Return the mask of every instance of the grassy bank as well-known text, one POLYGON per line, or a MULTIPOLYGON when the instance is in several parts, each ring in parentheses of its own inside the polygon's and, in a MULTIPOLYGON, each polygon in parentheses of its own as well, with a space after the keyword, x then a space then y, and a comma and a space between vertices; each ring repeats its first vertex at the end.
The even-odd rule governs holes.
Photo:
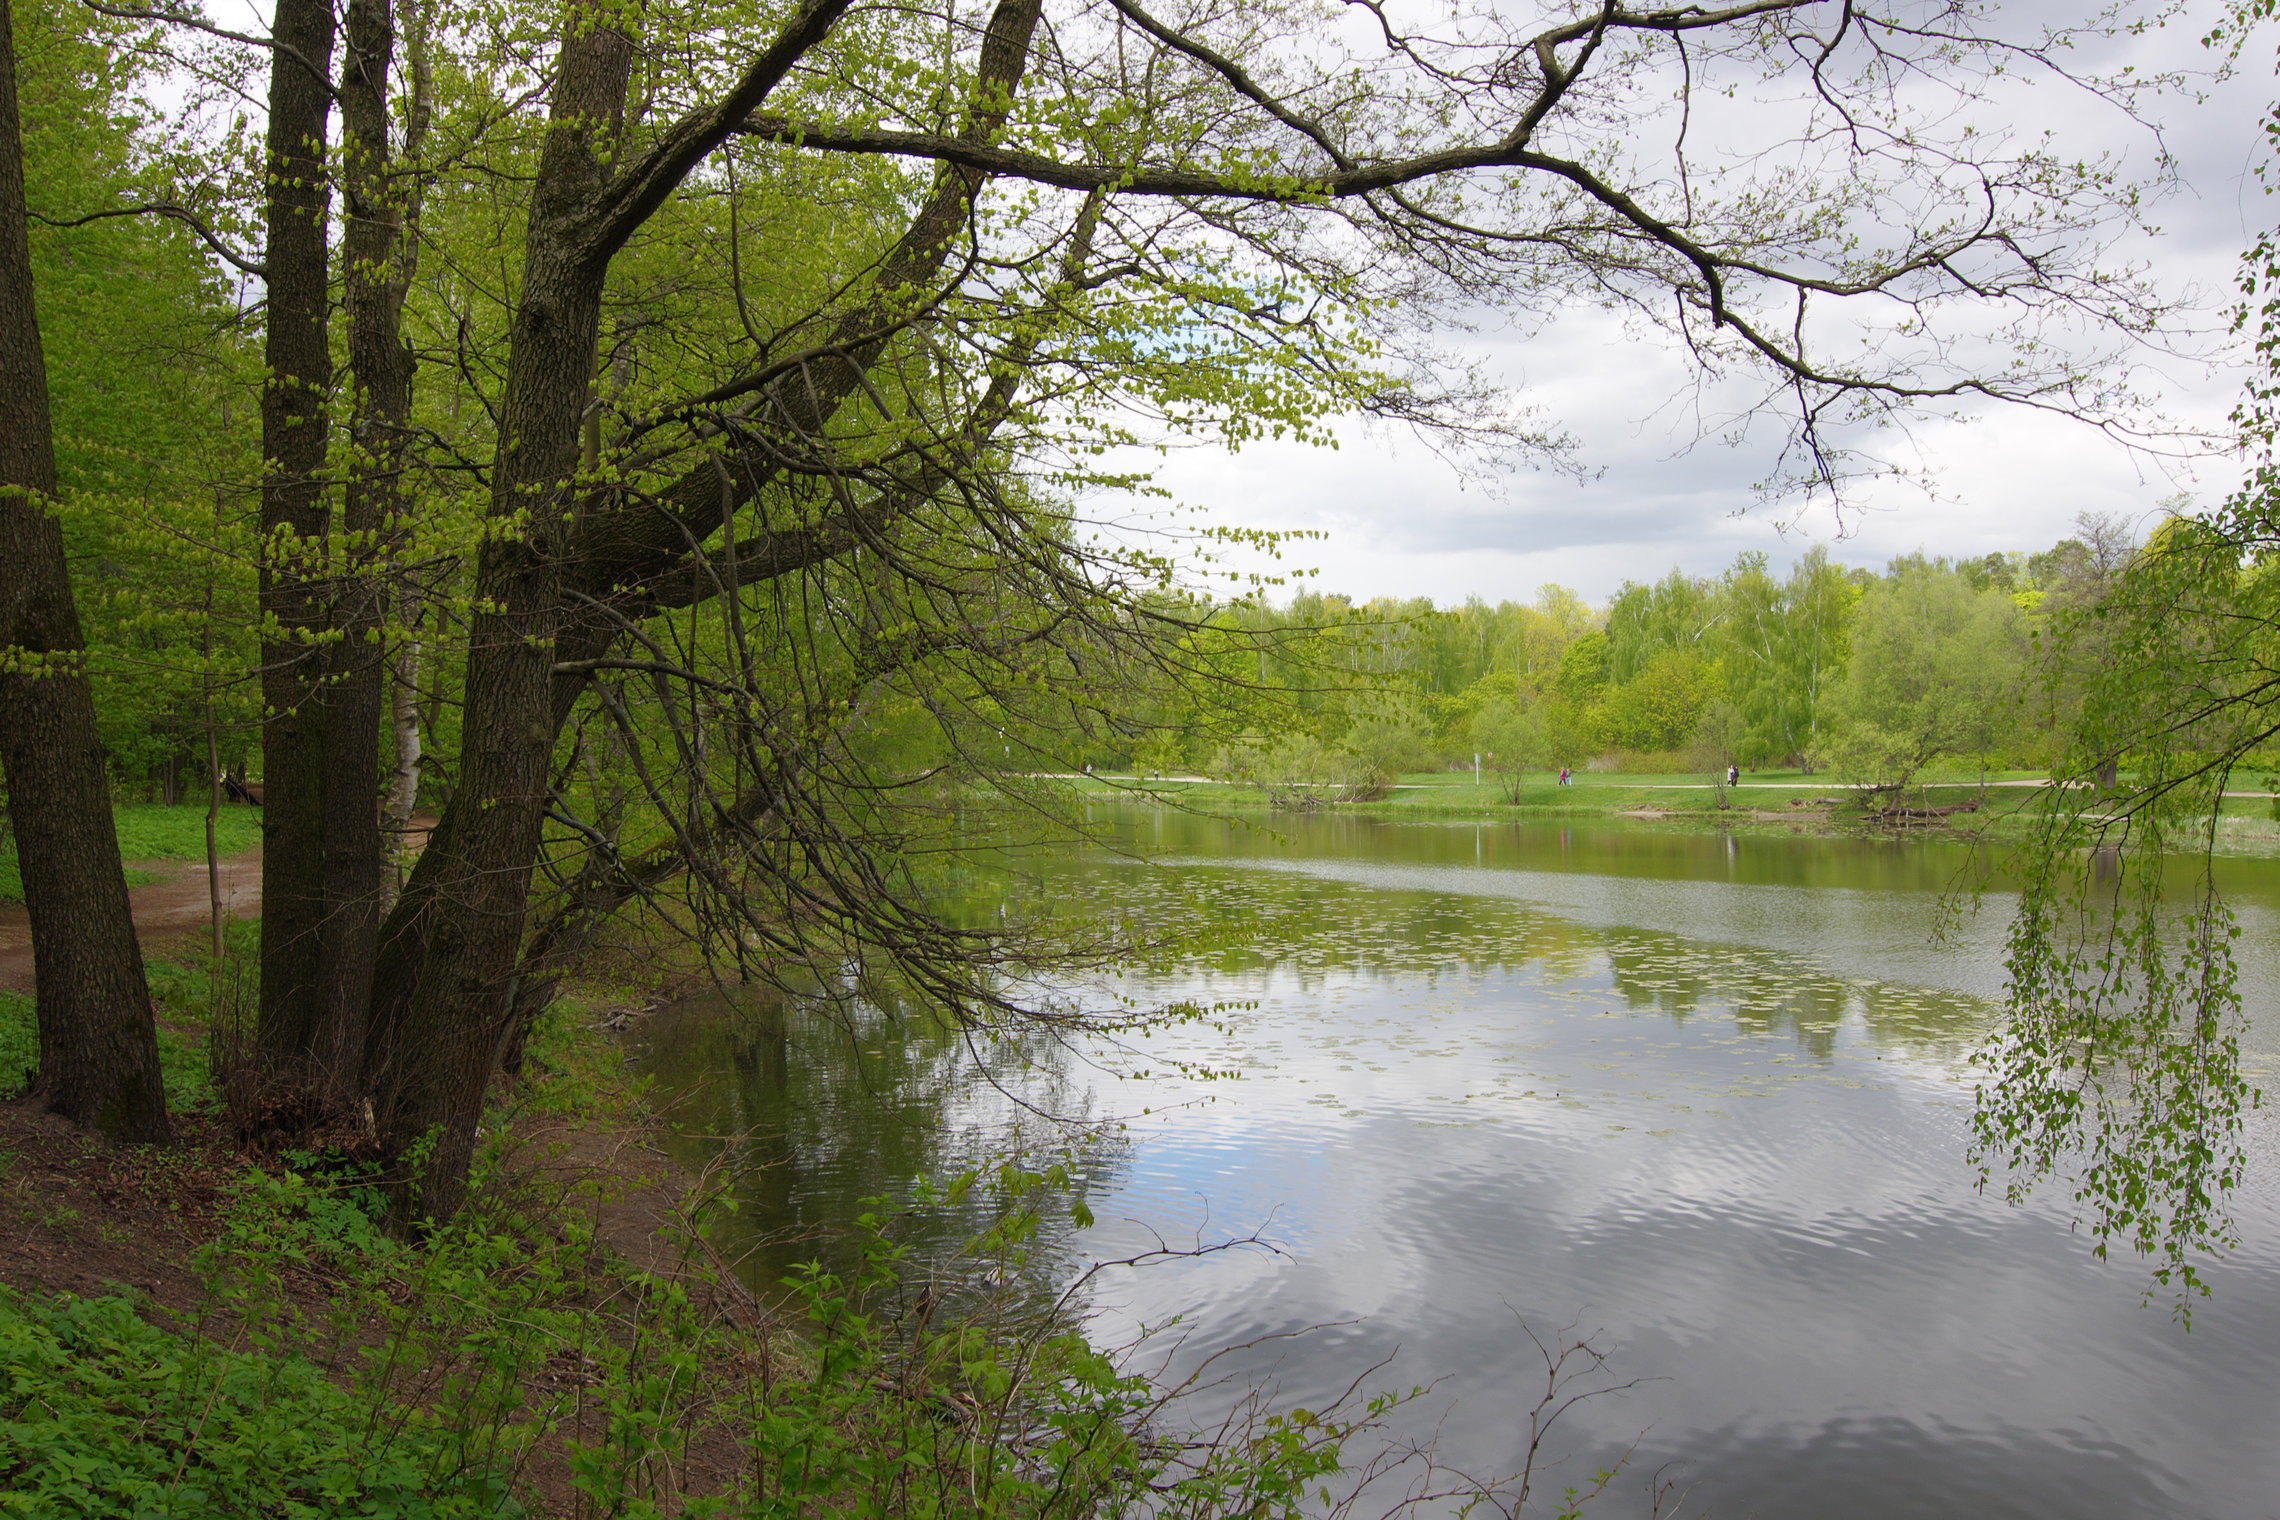
MULTIPOLYGON (((114 822, 123 861, 158 866, 204 860, 206 853, 206 807, 201 803, 170 806, 159 804, 125 804, 114 807, 114 822)), ((233 856, 260 843, 261 810, 227 805, 216 815, 216 845, 221 856, 233 856)), ((0 841, 0 903, 21 903, 24 894, 12 836, 0 841)), ((162 879, 163 872, 129 866, 126 876, 131 887, 162 879)))
MULTIPOLYGON (((1681 829, 1851 831, 1877 826, 1864 816, 1858 790, 1822 774, 1767 770, 1747 772, 1721 809, 1713 781, 1701 775, 1580 772, 1563 788, 1550 773, 1523 777, 1520 787, 1470 773, 1408 773, 1380 800, 1331 804, 1334 812, 1391 820, 1463 819, 1515 822, 1605 819, 1681 829)), ((1933 774, 1922 783, 1914 805, 1939 808, 1985 794, 1985 809, 1955 818, 1953 826, 2001 839, 2019 837, 2026 825, 2015 817, 2049 778, 2042 772, 1992 771, 1987 774, 1933 774)), ((1087 795, 1125 799, 1158 794, 1204 809, 1267 809, 1271 804, 1263 789, 1190 776, 1154 777, 1106 774, 1069 779, 1087 795)), ((2262 790, 2240 790, 2225 795, 2212 837, 2217 854, 2257 858, 2280 856, 2280 803, 2262 790)))

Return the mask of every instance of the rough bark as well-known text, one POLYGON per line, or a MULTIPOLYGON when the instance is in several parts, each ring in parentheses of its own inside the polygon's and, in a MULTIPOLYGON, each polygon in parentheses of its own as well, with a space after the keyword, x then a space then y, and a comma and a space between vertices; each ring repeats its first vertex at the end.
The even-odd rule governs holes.
POLYGON ((263 646, 264 748, 263 891, 259 1049, 272 1070, 296 1071, 310 1059, 319 1023, 324 890, 322 647, 306 637, 323 627, 321 560, 327 526, 325 467, 328 394, 331 386, 326 232, 329 192, 326 148, 335 24, 329 0, 278 0, 271 30, 282 47, 272 51, 267 145, 265 382, 261 406, 263 452, 261 605, 278 630, 263 646))
MULTIPOLYGON (((404 513, 403 477, 415 358, 401 336, 402 305, 412 267, 405 233, 413 178, 402 175, 390 142, 389 75, 396 43, 391 0, 350 0, 339 92, 342 131, 343 301, 352 396, 350 411, 351 461, 343 498, 330 616, 341 637, 327 647, 322 779, 324 917, 319 937, 318 1021, 309 1055, 320 1090, 340 1105, 362 1096, 367 1020, 379 925, 388 893, 388 870, 381 829, 379 743, 386 678, 384 613, 386 550, 404 513)), ((425 124, 424 71, 416 70, 405 147, 415 153, 425 124)))
POLYGON ((607 155, 620 120, 633 52, 630 37, 580 8, 573 8, 559 62, 527 238, 522 300, 514 319, 494 481, 494 518, 520 517, 522 531, 487 541, 478 561, 466 697, 459 821, 424 852, 434 863, 428 940, 381 1078, 376 1106, 384 1150, 394 1157, 423 1152, 418 1172, 395 1179, 395 1215, 401 1223, 456 1213, 472 1153, 474 1123, 496 1061, 546 799, 554 729, 551 696, 562 538, 570 528, 581 414, 592 368, 607 259, 592 257, 588 240, 593 199, 606 183, 607 155))
POLYGON ((150 1000, 129 909, 60 523, 47 509, 57 484, 44 362, 32 288, 10 2, 0 0, 0 566, 0 753, 33 939, 40 1065, 27 1101, 126 1142, 165 1144, 170 1138, 150 1000))

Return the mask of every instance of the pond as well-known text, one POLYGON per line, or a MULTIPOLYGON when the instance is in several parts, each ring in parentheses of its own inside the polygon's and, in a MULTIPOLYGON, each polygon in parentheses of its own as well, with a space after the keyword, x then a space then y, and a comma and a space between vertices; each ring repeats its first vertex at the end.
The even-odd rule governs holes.
MULTIPOLYGON (((1685 1493, 1684 1514, 1787 1516, 2263 1516, 2280 1510, 2280 1226, 2269 1116, 2259 1116, 2239 1249, 2214 1267, 2188 1333, 2133 1259, 2098 1262, 2057 1195, 2020 1208, 1979 1192, 1966 1161, 1972 1052, 1992 1019, 2008 903, 1995 892, 1936 938, 1968 857, 1954 844, 1811 836, 1278 817, 1272 829, 1132 808, 1113 817, 1130 850, 1030 860, 1000 910, 1079 905, 1129 924, 1179 926, 1190 941, 1120 975, 1112 990, 1140 1005, 1186 1000, 1220 1011, 1141 1039, 1068 1048, 1042 1040, 976 1052, 892 1018, 849 1027, 781 1008, 757 1017, 700 1001, 651 1020, 646 1054, 698 1161, 733 1143, 758 1283, 817 1253, 862 1205, 1040 1135, 1031 1108, 1107 1121, 1078 1152, 1094 1223, 1048 1241, 1043 1270, 1255 1235, 1269 1245, 1099 1274, 1086 1290, 1102 1337, 1181 1316, 1184 1353, 1259 1342, 1235 1361, 1288 1402, 1318 1407, 1380 1361, 1369 1387, 1435 1386, 1395 1424, 1478 1475, 1516 1466, 1545 1373, 1536 1341, 1588 1336, 1618 1391, 1575 1407, 1547 1445, 1556 1487, 1630 1455, 1593 1516, 1645 1516, 1656 1475, 1685 1493)), ((2244 926, 2243 983, 2251 1013, 2271 1008, 2280 935, 2280 867, 2230 861, 2224 882, 2244 926)), ((2269 1020, 2248 1039, 2262 1085, 2275 1066, 2269 1020)))

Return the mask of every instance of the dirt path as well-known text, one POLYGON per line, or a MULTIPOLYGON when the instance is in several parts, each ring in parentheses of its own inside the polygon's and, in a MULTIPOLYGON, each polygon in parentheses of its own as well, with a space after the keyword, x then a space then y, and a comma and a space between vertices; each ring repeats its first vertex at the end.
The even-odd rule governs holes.
MULTIPOLYGON (((143 861, 125 863, 131 868, 162 876, 162 880, 129 890, 130 909, 146 955, 190 935, 203 935, 209 922, 210 906, 205 862, 143 861)), ((218 871, 222 911, 232 919, 258 918, 261 905, 261 849, 257 846, 220 860, 218 871)), ((28 912, 24 907, 0 907, 0 988, 30 994, 34 986, 28 912)), ((416 852, 437 820, 431 813, 412 817, 405 837, 416 852)))
MULTIPOLYGON (((130 908, 147 955, 163 940, 176 938, 187 931, 203 931, 209 920, 210 906, 206 863, 198 861, 127 862, 133 868, 160 875, 164 879, 129 890, 130 908)), ((30 994, 34 985, 28 910, 20 906, 0 908, 0 988, 30 994)), ((239 919, 257 916, 260 908, 260 847, 221 859, 217 873, 224 913, 239 919)))

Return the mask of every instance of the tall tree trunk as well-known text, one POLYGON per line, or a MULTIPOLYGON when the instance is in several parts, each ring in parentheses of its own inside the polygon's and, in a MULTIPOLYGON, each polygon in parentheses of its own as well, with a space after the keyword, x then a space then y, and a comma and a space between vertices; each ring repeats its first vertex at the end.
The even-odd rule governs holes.
POLYGON ((403 863, 408 854, 408 830, 416 805, 422 755, 422 739, 417 687, 422 649, 421 640, 409 630, 417 626, 418 611, 398 607, 399 619, 407 630, 389 665, 393 765, 381 816, 383 844, 389 855, 389 865, 382 884, 388 907, 392 908, 402 884, 403 863))
POLYGON ((322 566, 326 532, 327 399, 331 385, 326 232, 329 192, 326 146, 335 26, 330 0, 277 0, 272 30, 281 47, 272 51, 267 145, 265 386, 262 397, 263 476, 261 605, 279 633, 263 642, 263 903, 258 1048, 275 1071, 304 1074, 320 1022, 325 861, 322 647, 307 637, 323 627, 322 566))
POLYGON ((632 39, 600 16, 573 6, 559 59, 527 239, 521 302, 515 315, 493 487, 495 520, 522 519, 522 531, 485 542, 478 561, 466 691, 459 822, 422 857, 436 861, 428 939, 375 1104, 385 1152, 402 1157, 426 1141, 420 1174, 395 1179, 393 1209, 399 1222, 450 1217, 459 1206, 471 1157, 475 1122, 496 1061, 539 843, 555 731, 552 701, 562 542, 570 530, 581 416, 593 363, 607 259, 594 256, 585 233, 592 200, 606 181, 607 157, 620 124, 633 54, 632 39))
POLYGON ((126 1142, 165 1144, 170 1138, 150 1000, 131 918, 60 524, 47 508, 57 486, 45 368, 32 288, 10 0, 0 0, 0 566, 0 759, 31 922, 40 1066, 28 1101, 126 1142))
MULTIPOLYGON (((319 1020, 310 1055, 327 1096, 342 1104, 364 1092, 363 1058, 378 931, 389 880, 380 822, 379 744, 387 665, 383 610, 387 547, 398 535, 404 512, 403 476, 415 359, 401 335, 402 305, 412 267, 406 233, 417 177, 404 173, 391 148, 388 86, 396 41, 391 0, 350 0, 339 96, 342 120, 343 300, 353 398, 350 420, 351 461, 344 499, 331 613, 342 638, 328 647, 323 744, 324 916, 319 942, 319 1020)), ((405 148, 415 154, 427 123, 426 72, 415 56, 405 148)))

